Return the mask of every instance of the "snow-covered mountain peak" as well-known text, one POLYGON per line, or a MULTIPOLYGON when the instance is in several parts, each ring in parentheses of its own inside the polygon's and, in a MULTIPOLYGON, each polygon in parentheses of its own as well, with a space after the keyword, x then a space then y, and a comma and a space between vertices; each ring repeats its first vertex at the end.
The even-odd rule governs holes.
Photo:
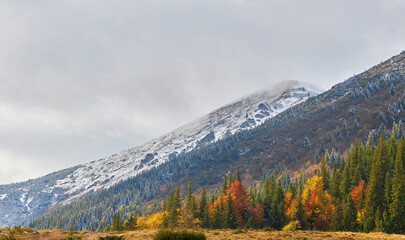
POLYGON ((0 227, 21 224, 21 219, 29 220, 55 206, 67 203, 87 193, 110 187, 119 182, 135 176, 173 159, 178 155, 219 140, 236 132, 253 128, 293 106, 302 102, 310 97, 315 96, 321 92, 317 87, 295 81, 288 81, 276 85, 268 89, 251 94, 207 114, 190 123, 176 129, 164 135, 149 141, 144 144, 121 152, 105 158, 50 174, 41 178, 22 183, 0 186, 0 210, 9 217, 0 218, 0 227))
POLYGON ((308 84, 295 81, 288 81, 276 85, 266 90, 251 94, 223 107, 216 110, 190 123, 176 129, 160 137, 151 140, 144 144, 119 153, 106 158, 83 165, 77 168, 75 172, 63 179, 57 180, 57 185, 49 187, 46 191, 52 191, 52 188, 62 188, 67 190, 66 194, 71 194, 70 199, 89 192, 108 187, 118 182, 134 176, 172 159, 181 153, 190 151, 194 149, 216 141, 241 130, 250 129, 259 125, 268 119, 305 100, 320 93, 319 89, 308 84))

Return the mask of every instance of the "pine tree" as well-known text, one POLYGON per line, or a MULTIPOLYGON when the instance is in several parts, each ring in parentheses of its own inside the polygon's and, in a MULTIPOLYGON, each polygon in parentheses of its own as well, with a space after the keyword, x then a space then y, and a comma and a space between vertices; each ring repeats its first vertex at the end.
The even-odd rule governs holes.
POLYGON ((335 202, 338 203, 340 198, 340 175, 338 171, 336 165, 336 161, 333 166, 332 176, 331 183, 331 193, 334 198, 335 202))
POLYGON ((385 210, 388 209, 390 204, 391 204, 391 200, 392 188, 391 176, 389 172, 389 171, 386 172, 385 183, 385 201, 384 208, 385 210))
POLYGON ((228 176, 224 175, 224 183, 221 190, 221 194, 226 194, 226 190, 228 189, 227 177, 228 176))
POLYGON ((350 154, 350 161, 351 167, 350 165, 351 175, 351 188, 358 185, 360 181, 361 180, 365 178, 365 165, 362 158, 362 147, 360 142, 356 139, 352 150, 350 154))
POLYGON ((301 191, 297 193, 297 219, 299 222, 302 230, 306 230, 308 225, 305 219, 305 212, 304 207, 302 203, 301 195, 301 191))
POLYGON ((388 141, 388 168, 391 172, 393 170, 395 162, 398 149, 398 142, 396 139, 395 129, 395 125, 394 124, 393 129, 391 135, 391 136, 388 141))
POLYGON ((237 170, 237 174, 236 177, 237 175, 236 180, 239 181, 241 184, 242 182, 241 181, 240 174, 240 170, 238 166, 237 170))
POLYGON ((180 189, 179 185, 177 185, 176 190, 175 196, 174 200, 173 205, 176 210, 179 209, 181 209, 181 202, 180 189))
MULTIPOLYGON (((370 177, 369 190, 367 193, 366 202, 366 212, 364 230, 367 232, 372 231, 376 226, 377 209, 378 210, 381 216, 381 212, 385 210, 384 208, 385 202, 385 180, 387 169, 387 163, 388 153, 386 143, 381 135, 378 141, 377 147, 375 151, 370 177)), ((380 216, 379 221, 383 218, 380 216)))
POLYGON ((227 195, 226 206, 226 218, 225 216, 226 227, 229 228, 233 229, 237 227, 237 221, 233 207, 232 200, 232 198, 230 194, 227 195))
POLYGON ((340 192, 342 200, 346 200, 349 193, 350 193, 351 185, 352 181, 351 180, 351 176, 350 171, 351 173, 350 166, 350 162, 347 162, 344 167, 344 169, 341 178, 340 192))
POLYGON ((347 196, 347 201, 346 199, 345 207, 343 215, 343 221, 344 225, 343 229, 346 231, 355 231, 356 229, 356 209, 352 200, 350 196, 347 196))
POLYGON ((324 184, 324 190, 329 190, 330 184, 330 174, 328 170, 327 163, 327 155, 326 153, 323 159, 322 157, 321 164, 321 174, 324 184))
POLYGON ((212 226, 216 229, 220 229, 225 228, 225 218, 224 220, 225 212, 225 208, 223 200, 223 198, 220 198, 220 200, 219 204, 216 204, 213 218, 212 226))
POLYGON ((200 219, 202 227, 208 227, 209 225, 209 216, 207 219, 208 205, 206 191, 204 187, 203 188, 200 197, 200 202, 198 211, 198 215, 200 219))
POLYGON ((404 149, 405 147, 405 141, 403 137, 399 140, 398 152, 396 158, 394 171, 394 175, 392 181, 392 201, 389 207, 390 219, 389 224, 393 233, 405 233, 405 174, 403 166, 404 157, 405 153, 404 149))
POLYGON ((227 189, 229 189, 231 185, 234 180, 233 176, 231 175, 233 174, 229 174, 229 177, 227 189))
POLYGON ((114 214, 112 220, 111 231, 122 231, 123 224, 122 220, 118 214, 114 214))
POLYGON ((186 199, 186 212, 187 210, 188 214, 192 214, 195 215, 196 207, 195 199, 194 195, 192 191, 191 185, 191 181, 189 181, 188 189, 188 193, 186 199))
POLYGON ((335 211, 331 221, 330 230, 335 231, 340 231, 344 230, 343 227, 343 210, 342 203, 338 202, 335 205, 335 211))

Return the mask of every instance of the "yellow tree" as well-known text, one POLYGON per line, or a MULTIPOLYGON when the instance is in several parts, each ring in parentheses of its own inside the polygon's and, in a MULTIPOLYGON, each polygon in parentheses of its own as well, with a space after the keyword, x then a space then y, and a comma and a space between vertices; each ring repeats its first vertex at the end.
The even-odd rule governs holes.
POLYGON ((322 230, 327 230, 329 225, 330 219, 332 218, 335 208, 333 204, 333 198, 328 192, 323 190, 324 186, 323 184, 323 180, 321 176, 316 175, 308 180, 303 191, 301 199, 306 213, 306 218, 309 223, 310 224, 317 229, 322 230))

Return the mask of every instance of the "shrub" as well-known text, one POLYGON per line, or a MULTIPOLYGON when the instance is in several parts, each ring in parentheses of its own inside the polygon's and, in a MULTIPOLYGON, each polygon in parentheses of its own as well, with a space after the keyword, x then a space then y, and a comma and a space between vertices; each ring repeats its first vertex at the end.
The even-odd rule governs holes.
POLYGON ((300 228, 300 226, 299 221, 295 220, 296 221, 291 221, 290 223, 285 226, 284 226, 282 230, 285 231, 294 231, 300 228))
POLYGON ((206 236, 201 232, 197 232, 184 230, 180 231, 176 231, 165 229, 163 229, 158 231, 156 235, 154 236, 154 240, 206 240, 206 236))
POLYGON ((109 235, 105 236, 99 236, 99 240, 125 240, 125 237, 123 235, 119 236, 115 235, 109 235))

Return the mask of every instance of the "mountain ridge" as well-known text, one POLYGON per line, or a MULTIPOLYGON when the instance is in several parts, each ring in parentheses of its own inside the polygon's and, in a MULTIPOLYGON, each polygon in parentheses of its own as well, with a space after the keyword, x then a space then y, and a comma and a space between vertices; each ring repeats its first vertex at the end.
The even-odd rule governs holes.
POLYGON ((242 130, 250 129, 261 124, 266 120, 284 111, 290 107, 318 94, 318 89, 311 85, 293 81, 285 83, 266 90, 257 92, 241 98, 234 102, 211 112, 199 118, 160 137, 151 140, 142 145, 122 151, 108 157, 49 174, 43 177, 25 182, 0 186, 0 209, 4 214, 0 219, 0 226, 23 224, 19 219, 23 218, 27 221, 55 206, 63 205, 90 193, 95 192, 101 189, 108 188, 124 180, 135 176, 174 158, 179 154, 196 149, 242 130))
POLYGON ((152 199, 152 206, 159 207, 159 199, 166 198, 169 190, 177 185, 186 186, 190 180, 196 190, 204 186, 208 189, 215 189, 221 184, 223 175, 234 171, 240 166, 240 174, 246 183, 255 179, 261 179, 271 172, 287 174, 287 180, 289 172, 305 167, 308 162, 318 163, 327 150, 344 152, 355 139, 364 140, 370 137, 374 139, 386 129, 391 129, 393 123, 405 120, 405 51, 364 72, 335 85, 329 90, 292 107, 252 129, 242 131, 196 150, 185 153, 143 174, 127 180, 109 189, 86 196, 82 199, 44 214, 31 223, 32 227, 48 228, 59 227, 67 229, 73 224, 79 229, 99 228, 101 219, 105 217, 108 222, 121 206, 127 206, 124 210, 124 216, 152 199))

